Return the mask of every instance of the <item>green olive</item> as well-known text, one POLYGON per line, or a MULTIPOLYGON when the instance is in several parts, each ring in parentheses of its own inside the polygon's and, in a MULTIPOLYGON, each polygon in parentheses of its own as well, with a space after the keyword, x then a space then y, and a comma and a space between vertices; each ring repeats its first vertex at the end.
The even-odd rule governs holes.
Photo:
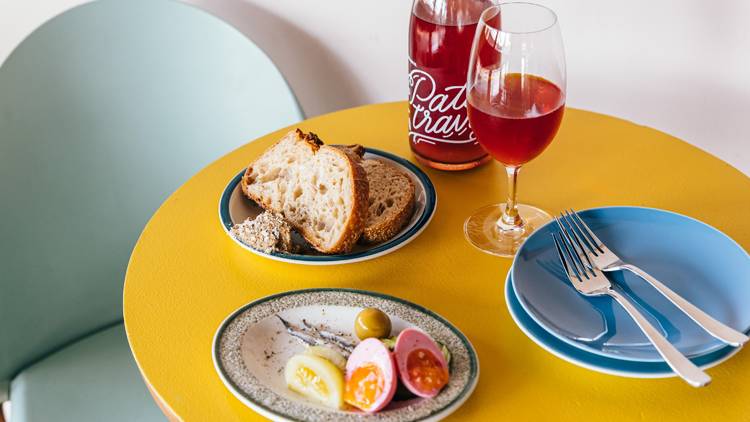
POLYGON ((389 336, 391 331, 391 322, 387 314, 376 308, 366 308, 359 313, 355 320, 355 332, 359 339, 362 340, 373 337, 376 338, 384 338, 389 336))

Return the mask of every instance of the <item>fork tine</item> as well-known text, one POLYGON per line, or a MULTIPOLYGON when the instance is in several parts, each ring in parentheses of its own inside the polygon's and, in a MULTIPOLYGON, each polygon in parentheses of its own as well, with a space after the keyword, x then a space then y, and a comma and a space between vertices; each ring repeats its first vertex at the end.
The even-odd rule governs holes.
MULTIPOLYGON (((589 263, 591 263, 593 258, 591 255, 593 253, 585 248, 582 248, 582 252, 586 258, 589 263)), ((592 265, 590 268, 590 271, 593 276, 597 276, 597 273, 601 273, 601 271, 596 266, 592 265)))
POLYGON ((583 229, 580 225, 576 220, 572 213, 564 209, 562 213, 561 213, 563 221, 571 228, 571 230, 579 242, 580 243, 596 256, 598 256, 597 252, 599 248, 586 236, 583 229))
POLYGON ((568 261, 569 265, 571 265, 579 271, 588 280, 591 278, 586 270, 586 266, 585 265, 578 254, 574 250, 568 239, 563 235, 558 234, 558 237, 563 247, 563 250, 568 261))
POLYGON ((569 260, 569 264, 585 279, 590 279, 589 273, 587 270, 585 265, 580 258, 578 254, 574 249, 568 238, 564 234, 558 233, 558 240, 560 241, 562 248, 569 260))
MULTIPOLYGON (((573 241, 570 236, 567 229, 563 226, 559 218, 554 217, 560 230, 562 236, 561 237, 565 246, 566 246, 573 257, 578 258, 574 261, 580 264, 582 272, 587 279, 588 275, 586 271, 586 266, 581 257, 583 255, 582 251, 579 251, 577 245, 573 241)), ((593 266, 586 255, 587 262, 589 261, 590 268, 593 266)))
POLYGON ((562 266, 568 278, 572 279, 573 275, 568 264, 563 255, 562 250, 556 235, 553 233, 551 233, 556 250, 562 266))
MULTIPOLYGON (((559 232, 557 236, 559 239, 562 250, 568 254, 570 254, 570 247, 564 236, 565 230, 560 223, 557 217, 553 217, 559 228, 559 232)), ((578 267, 575 262, 570 262, 571 266, 577 274, 581 273, 584 277, 588 277, 583 268, 578 267)))
POLYGON ((570 282, 574 281, 572 280, 573 275, 581 282, 583 281, 578 273, 576 269, 574 274, 571 274, 570 268, 572 263, 570 263, 567 257, 568 253, 563 251, 563 248, 560 243, 561 242, 556 235, 552 233, 553 240, 558 254, 558 256, 570 282))
POLYGON ((566 216, 562 215, 561 216, 562 223, 566 223, 569 229, 564 229, 569 240, 577 246, 576 251, 580 257, 582 254, 588 263, 590 268, 596 268, 592 261, 590 254, 584 252, 590 247, 582 243, 581 239, 576 230, 571 224, 565 217, 566 216))
POLYGON ((585 229, 585 233, 590 239, 600 252, 604 253, 603 247, 603 242, 599 239, 582 219, 579 215, 578 212, 571 208, 570 211, 575 217, 576 222, 579 223, 582 228, 585 229))

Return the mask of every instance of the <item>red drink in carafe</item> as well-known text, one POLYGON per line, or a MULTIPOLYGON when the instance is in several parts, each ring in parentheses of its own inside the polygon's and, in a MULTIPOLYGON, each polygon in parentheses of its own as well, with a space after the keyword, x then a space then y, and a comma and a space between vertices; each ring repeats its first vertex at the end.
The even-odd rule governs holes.
POLYGON ((479 18, 483 10, 491 5, 492 1, 472 0, 414 0, 410 27, 409 60, 409 136, 411 149, 420 162, 431 167, 446 170, 462 170, 475 167, 491 159, 478 143, 469 125, 466 108, 466 79, 472 43, 479 18))

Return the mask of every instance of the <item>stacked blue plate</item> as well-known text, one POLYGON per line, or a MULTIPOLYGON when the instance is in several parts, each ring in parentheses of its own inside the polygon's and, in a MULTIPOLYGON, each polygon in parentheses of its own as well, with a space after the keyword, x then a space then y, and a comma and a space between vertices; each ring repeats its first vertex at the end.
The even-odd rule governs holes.
MULTIPOLYGON (((522 246, 507 277, 505 290, 507 306, 516 323, 529 338, 556 356, 578 365, 601 372, 625 376, 647 378, 676 376, 623 309, 609 297, 583 297, 571 286, 560 263, 550 234, 557 231, 556 225, 548 224, 535 232, 522 246)), ((638 265, 689 301, 720 321, 740 331, 750 332, 750 256, 733 240, 718 230, 692 218, 666 211, 639 207, 605 207, 578 213, 602 241, 625 261, 638 265)), ((617 290, 628 296, 672 344, 699 366, 706 368, 717 365, 735 354, 739 349, 725 344, 709 335, 652 287, 635 275, 624 272, 606 273, 617 290)))

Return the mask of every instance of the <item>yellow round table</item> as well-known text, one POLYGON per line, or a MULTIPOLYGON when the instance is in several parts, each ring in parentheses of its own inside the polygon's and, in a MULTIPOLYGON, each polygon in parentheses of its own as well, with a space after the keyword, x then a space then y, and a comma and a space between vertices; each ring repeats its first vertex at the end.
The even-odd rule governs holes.
MULTIPOLYGON (((156 400, 174 421, 227 421, 263 419, 231 395, 215 372, 211 356, 212 337, 222 320, 236 308, 260 297, 288 290, 317 287, 347 287, 387 293, 421 304, 443 315, 465 333, 477 349, 481 367, 480 381, 473 395, 452 417, 464 420, 688 420, 750 420, 750 353, 742 352, 709 372, 714 383, 705 389, 693 389, 679 379, 629 379, 593 372, 560 360, 530 341, 514 324, 506 308, 502 286, 512 261, 485 254, 471 247, 463 237, 462 223, 475 208, 504 200, 505 173, 496 162, 462 174, 425 170, 437 188, 438 206, 433 221, 417 239, 391 254, 363 263, 329 267, 302 266, 271 261, 242 250, 223 231, 217 211, 221 191, 234 175, 289 128, 265 136, 236 150, 208 166, 177 190, 161 207, 147 225, 132 254, 124 288, 124 318, 130 345, 139 367, 156 400)), ((571 206, 577 209, 608 205, 635 205, 661 208, 689 215, 713 225, 750 250, 750 179, 729 165, 700 150, 663 133, 619 119, 568 108, 558 135, 546 152, 523 169, 519 181, 519 199, 554 213, 571 206)), ((361 143, 412 159, 407 139, 407 104, 400 102, 359 107, 313 118, 298 124, 301 129, 315 132, 327 143, 361 143)))

